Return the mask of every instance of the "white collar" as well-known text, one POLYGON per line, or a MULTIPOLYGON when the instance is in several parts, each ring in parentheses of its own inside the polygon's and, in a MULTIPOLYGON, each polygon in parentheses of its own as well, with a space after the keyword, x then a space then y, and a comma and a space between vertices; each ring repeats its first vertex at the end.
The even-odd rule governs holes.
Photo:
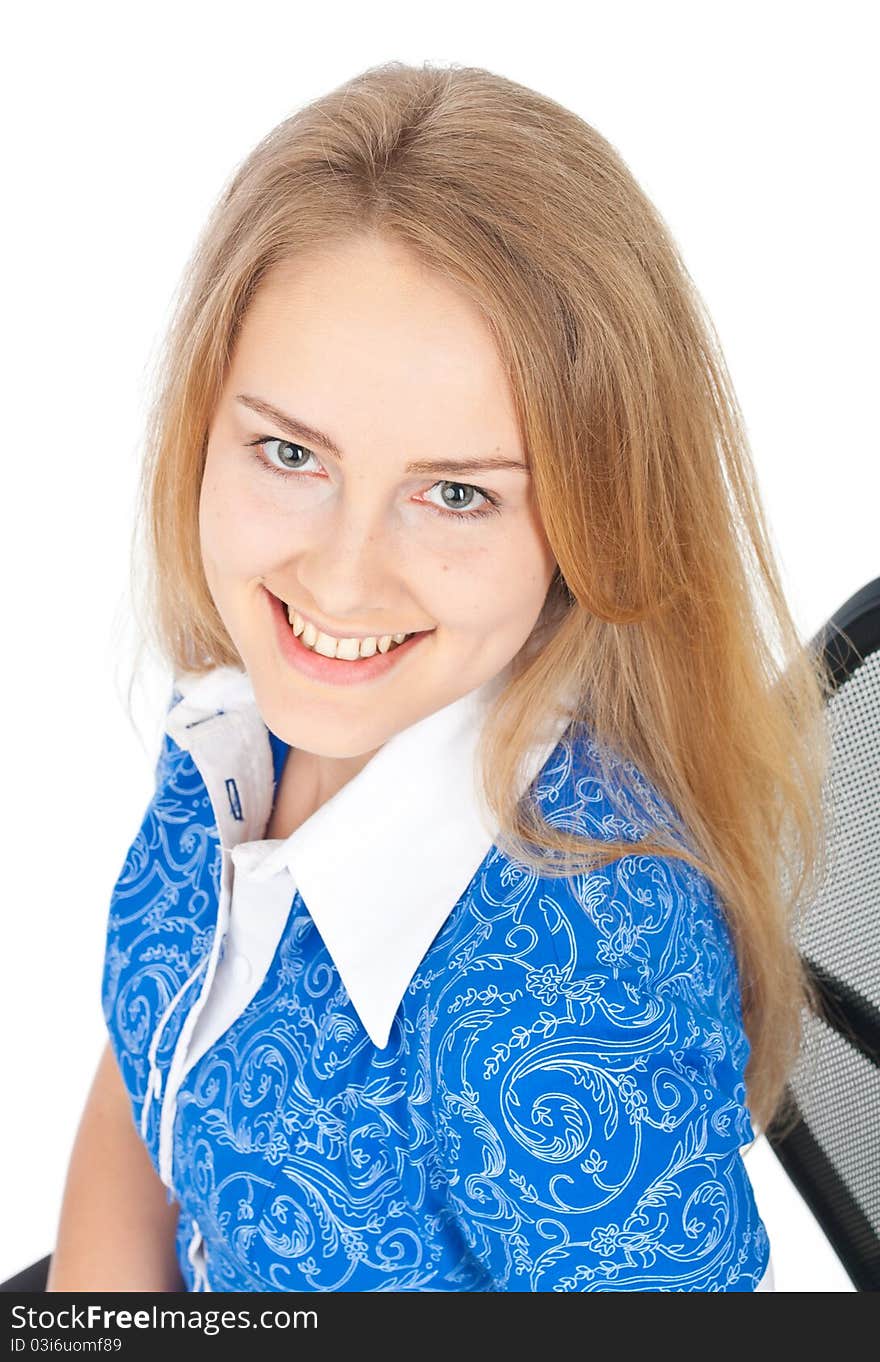
MULTIPOLYGON (((389 738, 357 774, 286 839, 264 839, 273 797, 273 766, 267 728, 258 710, 249 677, 239 668, 221 667, 199 677, 183 675, 174 682, 184 698, 168 713, 166 731, 190 751, 209 790, 223 846, 229 849, 237 873, 256 883, 277 880, 276 892, 289 907, 292 895, 288 871, 332 958, 350 999, 374 1045, 384 1049, 401 1000, 426 951, 495 842, 496 830, 479 791, 475 758, 486 707, 507 678, 507 671, 389 738)), ((566 725, 558 720, 554 736, 531 751, 523 769, 523 790, 544 765, 566 725)))

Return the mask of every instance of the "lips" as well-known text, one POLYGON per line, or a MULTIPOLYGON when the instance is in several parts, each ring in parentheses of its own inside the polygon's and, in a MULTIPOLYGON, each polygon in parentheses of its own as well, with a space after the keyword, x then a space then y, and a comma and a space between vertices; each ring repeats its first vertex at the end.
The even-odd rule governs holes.
POLYGON ((277 642, 283 658, 292 668, 303 676, 317 682, 339 685, 362 684, 379 679, 391 671, 404 664, 406 658, 433 633, 433 629, 413 633, 400 644, 392 647, 385 653, 377 652, 370 657, 351 660, 326 657, 309 648, 295 635, 287 617, 287 605, 266 588, 262 587, 272 615, 277 642))

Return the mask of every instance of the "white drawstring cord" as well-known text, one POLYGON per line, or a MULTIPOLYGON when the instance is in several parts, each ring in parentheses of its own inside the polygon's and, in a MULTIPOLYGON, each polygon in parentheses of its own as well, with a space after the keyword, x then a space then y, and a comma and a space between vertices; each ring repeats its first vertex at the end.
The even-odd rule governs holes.
POLYGON ((204 1241, 197 1221, 192 1218, 193 1233, 187 1251, 187 1257, 193 1269, 195 1283, 193 1291, 211 1291, 207 1276, 205 1258, 204 1241))
POLYGON ((156 1063, 157 1050, 163 1030, 182 996, 192 982, 204 968, 207 963, 207 955, 199 964, 182 985, 166 1007, 154 1032, 148 1052, 149 1071, 146 1091, 141 1113, 140 1130, 142 1138, 146 1139, 146 1132, 148 1113, 153 1097, 159 1097, 162 1084, 162 1074, 156 1063))

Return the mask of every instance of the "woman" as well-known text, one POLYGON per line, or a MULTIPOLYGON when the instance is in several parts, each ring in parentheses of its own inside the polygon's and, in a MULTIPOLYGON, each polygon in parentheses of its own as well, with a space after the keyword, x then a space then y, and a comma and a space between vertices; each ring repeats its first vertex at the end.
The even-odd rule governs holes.
POLYGON ((170 333, 143 474, 149 569, 145 623, 175 678, 154 795, 111 898, 103 986, 108 1038, 73 1154, 48 1289, 556 1291, 773 1289, 769 1247, 741 1151, 780 1109, 807 992, 791 928, 821 869, 826 677, 802 649, 780 587, 734 396, 713 332, 665 226, 613 149, 588 125, 544 96, 483 70, 388 65, 360 75, 274 128, 234 175, 198 244, 170 333))

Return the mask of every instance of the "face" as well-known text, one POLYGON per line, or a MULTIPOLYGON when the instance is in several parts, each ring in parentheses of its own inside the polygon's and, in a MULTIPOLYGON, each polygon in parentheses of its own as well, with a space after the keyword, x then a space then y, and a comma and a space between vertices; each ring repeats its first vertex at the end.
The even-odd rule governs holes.
POLYGON ((470 300, 399 247, 376 239, 360 239, 285 265, 266 277, 245 318, 210 429, 200 502, 201 551, 208 584, 222 620, 241 657, 265 723, 289 745, 328 758, 365 760, 393 735, 498 675, 526 642, 540 614, 556 564, 541 525, 507 383, 490 335, 470 300), (336 638, 352 640, 332 658, 336 638), (399 647, 387 636, 414 634, 399 647), (291 627, 279 601, 290 607, 291 627))

